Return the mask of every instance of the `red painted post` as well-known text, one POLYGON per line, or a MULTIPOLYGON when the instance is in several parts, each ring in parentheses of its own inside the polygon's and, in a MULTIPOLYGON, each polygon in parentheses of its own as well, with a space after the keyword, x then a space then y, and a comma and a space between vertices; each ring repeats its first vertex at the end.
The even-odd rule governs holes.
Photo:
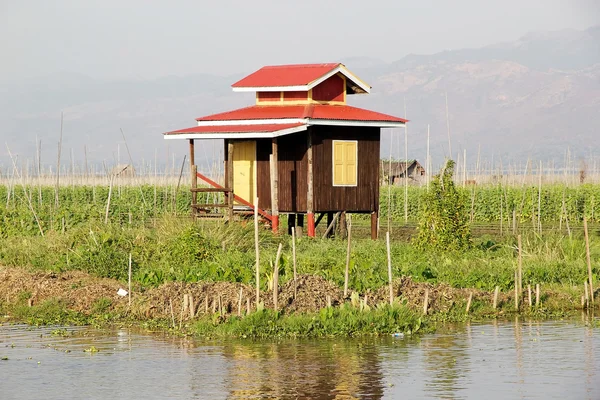
POLYGON ((307 225, 308 223, 307 231, 307 235, 310 237, 315 237, 315 222, 314 213, 308 213, 307 216, 307 225))

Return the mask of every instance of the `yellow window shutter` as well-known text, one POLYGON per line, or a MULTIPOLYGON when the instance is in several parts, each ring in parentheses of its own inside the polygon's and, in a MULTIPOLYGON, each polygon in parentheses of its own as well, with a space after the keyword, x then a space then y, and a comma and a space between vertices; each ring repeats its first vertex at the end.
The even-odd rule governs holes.
POLYGON ((344 142, 334 141, 333 162, 334 163, 333 168, 333 185, 344 185, 344 164, 345 159, 344 154, 344 142))
POLYGON ((357 185, 357 162, 356 158, 357 152, 357 142, 344 142, 345 147, 344 152, 345 159, 345 169, 344 184, 349 185, 357 185))

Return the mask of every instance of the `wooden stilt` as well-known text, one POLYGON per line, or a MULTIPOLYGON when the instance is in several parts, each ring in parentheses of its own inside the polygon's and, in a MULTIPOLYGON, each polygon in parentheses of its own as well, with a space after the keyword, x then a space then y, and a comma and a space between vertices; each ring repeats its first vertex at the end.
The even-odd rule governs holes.
POLYGON ((233 220, 233 214, 234 196, 233 185, 234 187, 233 176, 233 166, 234 146, 232 141, 226 139, 227 145, 227 154, 226 177, 226 187, 231 191, 227 193, 228 219, 231 223, 233 220))
POLYGON ((277 138, 272 138, 272 153, 270 157, 270 166, 271 188, 271 196, 272 232, 276 234, 278 233, 279 225, 278 193, 278 145, 277 138))
POLYGON ((307 134, 307 155, 308 165, 307 169, 308 173, 307 182, 308 182, 307 201, 307 235, 314 238, 315 234, 314 204, 313 181, 313 156, 312 141, 312 137, 310 129, 307 134))
MULTIPOLYGON (((190 176, 191 180, 191 188, 196 190, 197 186, 197 175, 196 177, 197 168, 195 164, 195 153, 194 140, 190 138, 189 143, 190 168, 191 172, 190 176)), ((197 193, 192 189, 192 204, 197 204, 197 193)), ((195 215, 195 210, 192 206, 191 214, 193 218, 195 215)))
POLYGON ((373 211, 371 214, 371 239, 373 240, 377 240, 378 236, 378 215, 377 211, 373 211))

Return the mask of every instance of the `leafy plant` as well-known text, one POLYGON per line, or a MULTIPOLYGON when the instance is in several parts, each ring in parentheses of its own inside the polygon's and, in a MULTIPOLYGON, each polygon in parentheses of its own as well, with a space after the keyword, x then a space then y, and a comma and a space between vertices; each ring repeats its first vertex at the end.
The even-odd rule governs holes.
POLYGON ((448 160, 439 175, 435 176, 431 183, 430 191, 425 195, 424 206, 419 219, 418 232, 415 242, 416 246, 421 249, 452 250, 461 250, 469 248, 471 244, 471 237, 465 196, 456 189, 453 179, 454 161, 448 160))

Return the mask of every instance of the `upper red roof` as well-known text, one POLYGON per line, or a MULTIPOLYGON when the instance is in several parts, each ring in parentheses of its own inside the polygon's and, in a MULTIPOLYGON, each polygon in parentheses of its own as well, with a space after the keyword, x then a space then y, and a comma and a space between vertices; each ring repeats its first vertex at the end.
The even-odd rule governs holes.
POLYGON ((307 85, 332 71, 342 64, 338 63, 325 63, 323 64, 306 64, 266 66, 249 75, 232 85, 232 87, 274 87, 307 85))
POLYGON ((396 122, 405 123, 409 120, 377 112, 346 105, 329 105, 313 104, 315 105, 267 106, 252 106, 213 115, 197 118, 198 122, 207 121, 226 121, 266 119, 317 119, 372 122, 396 122))

